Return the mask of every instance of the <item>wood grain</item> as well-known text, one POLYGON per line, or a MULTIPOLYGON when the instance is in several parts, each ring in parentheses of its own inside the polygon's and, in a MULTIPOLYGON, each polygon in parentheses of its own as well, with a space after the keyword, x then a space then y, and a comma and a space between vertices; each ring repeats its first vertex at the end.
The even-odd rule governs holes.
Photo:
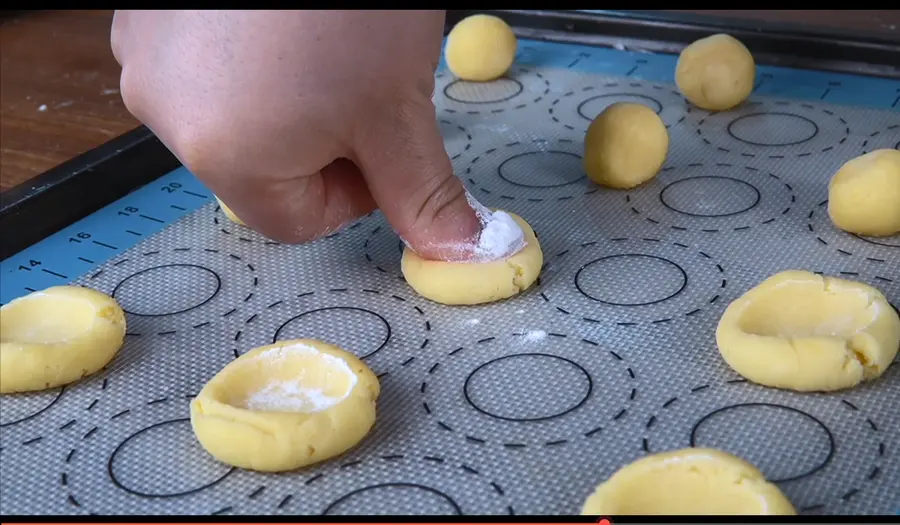
MULTIPOLYGON (((6 16, 0 26, 0 192, 10 188, 135 127, 139 124, 125 109, 118 92, 120 69, 110 50, 109 34, 113 11, 80 10, 21 12, 6 16)), ((900 11, 708 11, 692 11, 710 15, 796 22, 818 26, 846 28, 896 36, 900 35, 900 11)))
POLYGON ((4 20, 0 30, 0 190, 8 189, 137 126, 138 122, 126 110, 119 95, 119 67, 110 50, 109 39, 112 11, 45 11, 18 14, 4 20))

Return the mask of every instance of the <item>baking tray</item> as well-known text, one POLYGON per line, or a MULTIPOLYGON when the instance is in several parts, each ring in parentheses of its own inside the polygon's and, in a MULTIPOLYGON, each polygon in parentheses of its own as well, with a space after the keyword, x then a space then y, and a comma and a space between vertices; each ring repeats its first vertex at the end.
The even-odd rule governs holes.
MULTIPOLYGON (((530 221, 540 236, 546 262, 539 285, 509 302, 470 308, 441 307, 415 296, 399 276, 399 243, 378 212, 321 241, 298 247, 282 246, 227 221, 206 189, 143 127, 3 195, 0 230, 4 243, 2 302, 51 285, 73 282, 114 294, 130 314, 127 344, 106 371, 62 390, 0 399, 0 511, 4 514, 300 514, 351 513, 574 514, 595 484, 626 463, 646 453, 689 445, 720 446, 756 461, 806 515, 885 514, 897 510, 900 382, 896 365, 875 383, 836 394, 795 394, 749 385, 725 366, 715 351, 713 330, 724 305, 773 272, 793 266, 876 284, 896 304, 900 298, 896 239, 862 239, 835 231, 823 208, 827 179, 843 160, 878 147, 900 147, 896 44, 792 35, 789 45, 821 71, 762 66, 751 102, 733 112, 711 115, 688 106, 670 83, 675 59, 663 52, 723 28, 707 22, 609 13, 501 11, 523 40, 510 79, 478 88, 454 81, 445 68, 438 72, 438 118, 457 172, 482 202, 515 211, 530 221), (383 382, 378 424, 366 441, 340 458, 291 474, 265 475, 222 467, 195 445, 186 418, 188 401, 213 374, 237 355, 273 339, 301 335, 330 339, 363 356, 383 382), (673 136, 668 164, 652 184, 618 193, 591 186, 579 170, 580 143, 590 115, 614 100, 639 100, 658 110, 673 136), (846 71, 879 70, 880 77, 841 73, 840 47, 878 48, 846 71)), ((784 34, 733 29, 756 54, 785 48, 784 34)), ((452 12, 447 27, 471 12, 452 12)))

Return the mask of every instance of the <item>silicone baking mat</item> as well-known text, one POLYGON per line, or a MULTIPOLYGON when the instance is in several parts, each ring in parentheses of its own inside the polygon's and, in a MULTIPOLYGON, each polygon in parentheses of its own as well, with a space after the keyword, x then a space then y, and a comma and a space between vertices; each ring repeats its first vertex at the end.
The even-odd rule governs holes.
POLYGON ((420 298, 401 280, 399 240, 378 212, 321 241, 302 246, 281 246, 225 219, 206 187, 180 168, 8 260, 2 266, 2 302, 44 287, 72 282, 112 294, 129 314, 126 345, 106 370, 75 385, 39 394, 2 396, 0 483, 2 513, 381 514, 575 514, 596 485, 622 466, 649 453, 695 445, 729 450, 758 465, 804 514, 894 514, 900 504, 900 367, 894 366, 875 382, 834 394, 800 394, 750 385, 725 365, 714 347, 715 326, 726 304, 773 273, 795 267, 870 282, 900 304, 900 237, 873 239, 843 233, 832 226, 826 212, 827 182, 843 161, 875 148, 900 148, 900 82, 760 66, 753 98, 734 111, 712 114, 690 107, 673 86, 674 56, 523 40, 509 77, 483 85, 457 81, 442 67, 437 75, 436 112, 458 175, 484 204, 513 211, 530 221, 540 238, 546 262, 538 285, 510 301, 477 307, 445 307, 420 298), (323 338, 363 357, 383 383, 376 426, 362 444, 338 458, 293 473, 263 474, 229 468, 208 456, 192 437, 188 400, 233 357, 271 341, 299 337, 323 338), (612 191, 590 184, 581 168, 582 139, 589 121, 611 102, 638 101, 657 111, 670 129, 671 147, 666 166, 652 182, 631 191, 612 191))

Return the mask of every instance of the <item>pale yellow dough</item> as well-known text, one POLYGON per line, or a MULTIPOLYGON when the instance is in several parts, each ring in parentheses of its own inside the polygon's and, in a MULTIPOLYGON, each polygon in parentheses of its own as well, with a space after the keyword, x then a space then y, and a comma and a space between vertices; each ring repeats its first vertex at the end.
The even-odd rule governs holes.
POLYGON ((589 178, 599 185, 617 189, 627 189, 635 187, 655 177, 665 162, 669 145, 669 134, 662 119, 649 107, 636 103, 619 102, 610 105, 594 119, 588 128, 584 141, 584 151, 583 162, 585 171, 589 178))
POLYGON ((683 96, 700 108, 712 111, 723 111, 736 107, 749 97, 754 87, 756 72, 756 67, 752 54, 740 41, 727 34, 717 34, 692 42, 681 52, 676 66, 675 81, 683 96))
POLYGON ((866 284, 830 277, 825 277, 804 271, 790 270, 773 275, 730 304, 721 318, 716 333, 719 352, 728 365, 748 380, 767 386, 804 392, 813 391, 832 391, 848 388, 880 376, 892 362, 900 347, 900 318, 881 292, 866 284))
POLYGON ((715 449, 689 448, 644 457, 620 469, 598 487, 585 502, 581 514, 605 516, 622 515, 796 515, 796 510, 775 484, 769 483, 757 468, 741 458, 715 449))
POLYGON ((207 383, 191 404, 191 421, 194 433, 203 448, 218 460, 229 465, 250 470, 270 472, 290 471, 340 455, 360 442, 374 425, 380 387, 377 377, 362 361, 352 354, 328 343, 306 339, 284 341, 254 349, 231 362, 207 383))
POLYGON ((487 15, 472 15, 458 22, 448 35, 444 52, 447 66, 454 75, 462 80, 480 82, 494 80, 504 75, 514 63, 517 47, 517 39, 508 24, 498 17, 487 15))
POLYGON ((408 248, 404 249, 401 261, 402 272, 407 282, 419 295, 436 302, 448 305, 472 305, 494 302, 514 296, 529 288, 536 281, 543 263, 543 256, 540 245, 531 227, 521 217, 506 211, 522 229, 526 246, 515 254, 505 259, 486 263, 460 263, 428 260, 420 258, 417 254, 408 248))
POLYGON ((112 360, 124 343, 126 322, 123 310, 113 298, 98 291, 77 286, 56 286, 18 298, 0 308, 0 394, 37 391, 58 387, 74 382, 99 371, 112 360))
POLYGON ((240 225, 245 226, 245 223, 238 217, 234 213, 223 201, 216 196, 216 199, 222 211, 230 221, 240 225))
POLYGON ((845 163, 832 177, 829 186, 828 212, 834 225, 843 230, 860 235, 881 237, 894 235, 900 233, 900 151, 892 148, 873 151, 855 158, 845 163))

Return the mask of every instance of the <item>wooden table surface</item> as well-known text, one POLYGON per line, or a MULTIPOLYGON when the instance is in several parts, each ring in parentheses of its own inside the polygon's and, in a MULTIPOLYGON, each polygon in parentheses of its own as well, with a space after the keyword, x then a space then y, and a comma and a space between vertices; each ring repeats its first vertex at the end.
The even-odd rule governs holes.
MULTIPOLYGON (((42 11, 21 13, 5 18, 0 26, 0 191, 4 191, 139 125, 125 108, 118 92, 120 68, 111 54, 109 39, 112 11, 42 11)), ((816 25, 857 29, 891 35, 900 34, 900 11, 694 11, 703 14, 798 22, 816 25)))

